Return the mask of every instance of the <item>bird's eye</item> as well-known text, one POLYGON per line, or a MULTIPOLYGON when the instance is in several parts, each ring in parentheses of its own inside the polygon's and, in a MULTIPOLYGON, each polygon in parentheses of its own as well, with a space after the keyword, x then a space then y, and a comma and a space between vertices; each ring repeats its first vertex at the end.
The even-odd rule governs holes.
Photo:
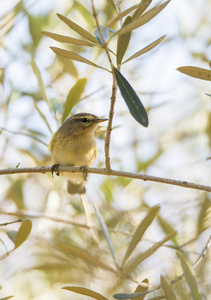
POLYGON ((86 118, 81 118, 81 120, 83 123, 87 123, 88 121, 88 119, 86 118))

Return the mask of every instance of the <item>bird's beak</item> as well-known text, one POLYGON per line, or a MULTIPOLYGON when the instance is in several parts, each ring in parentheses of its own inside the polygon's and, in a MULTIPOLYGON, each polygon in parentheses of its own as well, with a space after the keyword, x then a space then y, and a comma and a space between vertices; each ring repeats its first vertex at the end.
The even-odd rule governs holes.
POLYGON ((95 122, 99 123, 109 120, 105 118, 100 118, 102 119, 99 119, 95 122))

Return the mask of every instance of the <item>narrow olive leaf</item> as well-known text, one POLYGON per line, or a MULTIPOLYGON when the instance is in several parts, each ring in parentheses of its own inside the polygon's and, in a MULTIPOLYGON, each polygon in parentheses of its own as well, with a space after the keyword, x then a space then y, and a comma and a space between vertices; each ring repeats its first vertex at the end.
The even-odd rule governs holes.
POLYGON ((188 66, 185 66, 177 68, 178 71, 192 77, 208 81, 211 81, 211 70, 196 67, 188 66))
POLYGON ((63 57, 69 59, 81 62, 92 66, 95 67, 105 70, 109 72, 111 72, 108 70, 107 69, 95 64, 79 55, 73 52, 65 50, 55 47, 50 47, 54 53, 63 57))
POLYGON ((32 222, 29 220, 25 220, 21 225, 17 233, 15 240, 15 249, 17 248, 26 240, 30 233, 32 228, 32 222))
MULTIPOLYGON (((130 41, 131 36, 131 32, 128 32, 128 33, 121 35, 118 36, 117 47, 117 52, 116 56, 117 62, 117 67, 119 67, 121 63, 127 49, 130 41)), ((122 28, 126 26, 132 22, 132 17, 130 16, 128 16, 125 20, 122 26, 122 28)))
POLYGON ((31 65, 35 75, 36 75, 39 85, 40 89, 40 92, 43 98, 47 104, 51 112, 51 107, 49 103, 45 89, 45 88, 42 78, 40 71, 34 59, 32 57, 31 64, 31 65))
POLYGON ((85 88, 85 87, 87 80, 86 78, 80 78, 76 83, 70 90, 67 96, 66 101, 64 105, 64 110, 62 118, 62 124, 64 121, 67 117, 71 111, 73 107, 77 104, 85 88))
POLYGON ((176 300, 176 297, 172 289, 170 281, 166 278, 162 276, 161 277, 161 286, 165 294, 165 299, 168 300, 176 300))
POLYGON ((135 9, 137 8, 137 5, 135 5, 127 9, 120 14, 112 20, 107 24, 106 28, 109 28, 113 26, 124 17, 134 10, 135 9))
POLYGON ((6 296, 8 297, 0 298, 0 300, 7 300, 12 298, 13 297, 15 296, 6 296))
POLYGON ((57 16, 73 30, 79 34, 81 36, 87 40, 91 41, 92 43, 96 44, 100 45, 99 44, 96 38, 91 34, 87 31, 85 30, 81 27, 64 16, 60 14, 57 14, 57 16))
POLYGON ((193 300, 201 300, 201 297, 198 288, 196 280, 193 274, 193 271, 191 266, 189 262, 182 253, 178 252, 177 251, 177 256, 179 259, 183 269, 185 278, 187 283, 188 283, 192 297, 193 300))
POLYGON ((127 62, 132 60, 133 59, 138 57, 148 52, 154 48, 162 42, 166 36, 167 35, 165 35, 161 37, 144 48, 133 55, 126 60, 121 64, 123 64, 127 62))
POLYGON ((123 260, 122 265, 123 266, 126 261, 130 256, 134 250, 138 243, 139 243, 145 232, 148 228, 156 216, 160 209, 160 206, 155 206, 150 209, 148 214, 147 215, 141 222, 135 232, 130 242, 126 253, 123 260))
MULTIPOLYGON (((145 286, 139 285, 137 287, 134 293, 139 293, 143 292, 141 293, 148 291, 148 286, 147 286, 149 283, 148 279, 147 278, 143 280, 142 283, 147 285, 145 286)), ((136 300, 144 300, 144 299, 146 295, 144 295, 137 297, 136 300)))
POLYGON ((63 289, 73 292, 83 295, 87 295, 85 296, 91 297, 98 300, 109 300, 102 295, 94 291, 83 287, 71 286, 67 286, 62 288, 63 289))
POLYGON ((132 22, 123 28, 117 31, 114 35, 117 35, 124 34, 142 26, 148 22, 152 19, 166 7, 166 5, 172 0, 168 0, 162 4, 152 9, 143 15, 136 19, 132 22))
POLYGON ((147 8, 150 4, 151 4, 152 0, 141 0, 141 2, 138 6, 136 10, 133 14, 132 17, 134 20, 138 18, 147 8))
POLYGON ((129 83, 118 70, 114 67, 114 71, 115 77, 121 93, 134 119, 142 125, 146 127, 148 126, 148 117, 145 109, 138 96, 129 83))
POLYGON ((47 120, 41 110, 39 109, 35 100, 33 100, 35 109, 36 109, 40 116, 43 120, 47 126, 51 134, 52 134, 52 131, 50 126, 47 120))
MULTIPOLYGON (((164 232, 166 234, 172 233, 171 232, 175 229, 170 225, 172 224, 170 224, 166 221, 159 215, 157 217, 158 222, 160 226, 164 232)), ((176 236, 173 236, 171 240, 176 246, 178 246, 178 242, 176 236)))
POLYGON ((105 237, 110 251, 113 258, 115 264, 118 265, 115 255, 113 246, 110 236, 108 229, 101 214, 97 208, 95 207, 94 206, 95 212, 97 217, 103 232, 105 237))
POLYGON ((201 206, 201 208, 197 222, 197 231, 198 235, 205 230, 211 226, 211 202, 209 198, 207 197, 206 197, 201 206))
POLYGON ((82 249, 75 247, 71 245, 62 244, 58 244, 59 248, 63 250, 66 254, 74 256, 78 258, 80 258, 87 262, 90 265, 104 269, 111 272, 115 274, 116 273, 114 269, 111 267, 105 264, 95 257, 91 256, 89 253, 82 249))
POLYGON ((95 44, 85 41, 77 39, 67 36, 65 36, 49 32, 43 31, 42 33, 46 36, 52 38, 52 39, 57 41, 59 42, 71 44, 81 46, 86 46, 91 47, 96 46, 95 44))
POLYGON ((115 5, 113 1, 114 0, 107 0, 108 3, 113 7, 116 12, 117 12, 116 6, 115 5))
POLYGON ((117 299, 121 300, 126 299, 135 299, 137 300, 139 297, 144 296, 145 296, 153 291, 154 290, 150 290, 145 292, 131 293, 118 293, 113 295, 114 298, 117 299))
POLYGON ((154 245, 143 253, 139 254, 133 259, 128 261, 125 265, 124 270, 129 273, 133 271, 138 265, 148 258, 167 241, 171 239, 176 233, 176 231, 173 231, 173 232, 166 236, 162 241, 155 243, 155 245, 154 245))

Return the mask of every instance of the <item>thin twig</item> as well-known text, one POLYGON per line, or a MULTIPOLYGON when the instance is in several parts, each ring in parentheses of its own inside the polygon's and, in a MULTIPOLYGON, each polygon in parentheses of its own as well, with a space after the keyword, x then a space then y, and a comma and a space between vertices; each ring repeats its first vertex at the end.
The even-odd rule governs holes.
MULTIPOLYGON (((108 170, 104 168, 91 168, 87 167, 87 173, 113 176, 124 177, 141 180, 146 181, 150 181, 155 182, 172 185, 193 189, 204 191, 211 192, 211 186, 193 183, 186 181, 179 180, 160 177, 144 174, 128 172, 123 171, 113 170, 112 169, 108 170)), ((0 175, 27 173, 43 173, 52 172, 52 167, 50 166, 42 166, 44 167, 24 168, 15 168, 1 169, 0 171, 0 175)), ((59 166, 58 169, 59 172, 74 172, 78 173, 82 172, 81 167, 59 166)))
POLYGON ((13 224, 18 222, 22 222, 22 220, 18 219, 20 220, 15 220, 10 222, 2 223, 0 223, 0 226, 5 226, 13 224))
POLYGON ((109 62, 111 67, 112 77, 113 82, 112 85, 111 103, 110 104, 109 117, 107 129, 107 132, 105 140, 105 161, 106 169, 108 172, 111 168, 110 157, 110 141, 111 137, 112 125, 114 113, 114 109, 116 98, 116 93, 117 89, 115 75, 113 69, 113 65, 107 44, 104 39, 98 20, 97 14, 95 9, 94 2, 95 1, 91 0, 93 13, 93 16, 95 20, 98 31, 100 35, 101 40, 107 56, 109 62))

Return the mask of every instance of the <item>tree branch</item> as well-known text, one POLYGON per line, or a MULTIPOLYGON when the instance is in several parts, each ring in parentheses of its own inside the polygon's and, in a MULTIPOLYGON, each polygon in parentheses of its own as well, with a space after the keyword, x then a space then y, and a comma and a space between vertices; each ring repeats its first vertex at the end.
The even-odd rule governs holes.
MULTIPOLYGON (((150 181, 155 182, 177 186, 187 188, 211 192, 211 186, 203 185, 180 180, 166 178, 160 177, 144 174, 128 172, 123 171, 113 170, 112 169, 108 170, 104 168, 91 168, 87 167, 87 173, 94 174, 114 176, 124 177, 128 178, 141 180, 146 181, 150 181)), ((48 172, 52 172, 52 167, 50 166, 41 166, 43 167, 25 168, 16 168, 0 169, 0 175, 16 174, 31 173, 42 173, 44 174, 48 172)), ((81 167, 59 166, 58 169, 59 172, 83 172, 83 171, 81 167)))

